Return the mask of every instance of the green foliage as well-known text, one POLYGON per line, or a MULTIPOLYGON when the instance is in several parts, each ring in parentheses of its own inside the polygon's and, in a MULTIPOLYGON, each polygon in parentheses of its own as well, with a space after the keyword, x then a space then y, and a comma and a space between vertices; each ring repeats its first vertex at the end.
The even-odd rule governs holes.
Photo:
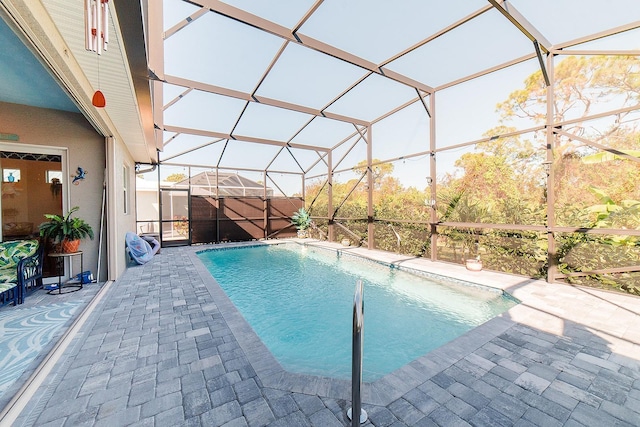
MULTIPOLYGON (((586 164, 591 164, 607 162, 615 160, 624 160, 626 157, 610 152, 606 151, 602 151, 594 154, 588 155, 582 158, 582 162, 586 164)), ((620 150, 620 152, 628 155, 640 158, 640 150, 620 150)))
POLYGON ((54 243, 58 243, 65 239, 70 240, 77 240, 87 238, 94 239, 94 233, 91 226, 82 219, 76 217, 72 219, 71 215, 80 209, 77 205, 71 209, 67 214, 63 216, 52 214, 47 214, 43 215, 50 221, 40 224, 39 228, 40 236, 54 241, 54 243))
MULTIPOLYGON (((640 99, 640 58, 632 56, 576 56, 566 56, 554 66, 554 84, 556 89, 554 95, 554 103, 556 117, 559 121, 571 111, 571 115, 588 116, 598 110, 600 106, 605 105, 616 99, 624 101, 624 106, 636 105, 640 99)), ((525 80, 524 88, 513 91, 505 101, 496 106, 505 120, 515 117, 530 118, 542 125, 546 120, 547 89, 542 78, 542 71, 536 71, 525 80)), ((581 123, 576 123, 575 128, 581 127, 581 123)))
MULTIPOLYGON (((613 200, 603 191, 595 187, 591 186, 590 191, 600 198, 600 204, 590 206, 586 211, 595 216, 593 223, 593 228, 617 228, 621 229, 636 228, 640 223, 640 201, 634 200, 623 200, 618 204, 613 200)), ((628 243, 633 245, 640 244, 639 239, 631 237, 630 239, 621 240, 617 239, 615 243, 620 244, 628 243)))
POLYGON ((182 173, 174 173, 172 174, 171 174, 165 178, 165 181, 170 182, 179 182, 183 181, 187 179, 187 175, 186 175, 182 173))
MULTIPOLYGON (((586 272, 610 268, 614 266, 628 266, 637 265, 637 261, 640 257, 640 240, 639 236, 621 235, 601 235, 578 233, 572 233, 557 237, 558 245, 557 254, 559 262, 559 270, 563 273, 586 272)), ((623 200, 618 205, 605 191, 591 186, 590 191, 598 198, 599 203, 582 210, 590 222, 589 228, 600 228, 613 229, 636 228, 640 222, 640 201, 632 200, 623 200)), ((635 294, 640 296, 640 275, 625 273, 621 274, 594 274, 586 276, 569 277, 567 281, 577 284, 586 284, 599 287, 611 287, 635 294)))
MULTIPOLYGON (((610 268, 614 266, 635 266, 640 258, 640 245, 616 244, 610 237, 577 233, 571 233, 558 236, 558 249, 559 269, 562 273, 587 272, 610 268)), ((640 273, 596 273, 584 276, 571 276, 567 278, 568 283, 587 285, 602 288, 612 288, 635 294, 640 296, 640 273)))
POLYGON ((546 278, 547 258, 547 242, 546 233, 514 230, 486 230, 478 242, 483 250, 483 264, 489 269, 536 278, 546 278))
POLYGON ((376 222, 374 240, 376 249, 414 256, 430 256, 430 226, 423 224, 411 224, 383 222, 376 222))
POLYGON ((293 214, 291 218, 292 224, 299 230, 307 230, 311 225, 311 218, 309 214, 305 208, 301 208, 293 214))
MULTIPOLYGON (((537 124, 547 124, 547 90, 539 70, 526 79, 522 88, 512 92, 497 108, 502 124, 484 133, 490 140, 475 145, 474 150, 463 154, 455 162, 455 170, 447 174, 440 174, 436 186, 436 221, 442 223, 468 223, 530 225, 553 225, 585 228, 640 229, 640 187, 638 183, 640 164, 629 157, 640 157, 640 123, 637 119, 638 109, 628 108, 640 104, 640 57, 611 56, 567 56, 554 65, 554 122, 566 122, 559 130, 570 135, 558 134, 551 141, 553 161, 549 162, 546 135, 542 131, 524 135, 506 136, 523 127, 520 117, 537 124), (547 194, 554 194, 555 218, 547 218, 547 194), (587 121, 587 116, 616 109, 616 115, 587 121), (553 175, 554 188, 547 188, 548 175, 553 175), (595 142, 592 147, 584 140, 595 142)), ((437 226, 437 259, 460 263, 467 257, 481 256, 485 268, 545 279, 548 266, 548 236, 546 231, 479 229, 472 226, 437 226)), ((417 256, 428 256, 431 248, 431 189, 406 188, 393 174, 393 164, 385 163, 373 167, 373 202, 376 248, 417 256)), ((555 233, 557 263, 562 273, 581 272, 637 265, 640 258, 640 237, 627 235, 623 236, 582 233, 555 233)), ((368 238, 367 181, 356 179, 345 182, 333 181, 333 212, 328 212, 328 186, 321 183, 309 185, 306 194, 313 199, 314 216, 327 216, 337 221, 363 240, 368 238)), ((567 281, 640 294, 640 272, 569 277, 567 281)), ((354 240, 354 236, 336 226, 336 237, 354 240)), ((366 160, 352 168, 360 176, 366 173, 366 160)))

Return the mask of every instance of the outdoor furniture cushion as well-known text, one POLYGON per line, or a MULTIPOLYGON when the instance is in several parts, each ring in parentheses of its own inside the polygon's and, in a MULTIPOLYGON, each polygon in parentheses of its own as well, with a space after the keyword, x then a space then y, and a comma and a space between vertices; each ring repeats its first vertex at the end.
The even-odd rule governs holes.
POLYGON ((3 268, 1 269, 0 270, 0 285, 7 283, 13 282, 17 283, 17 268, 3 268))
POLYGON ((16 267, 20 260, 26 257, 34 255, 38 248, 39 244, 37 240, 20 240, 16 241, 0 242, 0 269, 7 269, 16 267))
POLYGON ((125 239, 129 254, 134 261, 138 264, 143 264, 152 259, 155 254, 160 248, 160 244, 154 238, 153 242, 153 248, 148 242, 132 232, 126 232, 125 239))
POLYGON ((19 299, 19 295, 18 290, 19 292, 18 284, 14 282, 6 282, 4 283, 0 283, 0 306, 11 303, 17 306, 19 299))
POLYGON ((28 287, 32 289, 42 285, 42 250, 37 240, 20 240, 16 241, 0 242, 0 304, 4 305, 12 302, 16 305, 22 303, 28 287))

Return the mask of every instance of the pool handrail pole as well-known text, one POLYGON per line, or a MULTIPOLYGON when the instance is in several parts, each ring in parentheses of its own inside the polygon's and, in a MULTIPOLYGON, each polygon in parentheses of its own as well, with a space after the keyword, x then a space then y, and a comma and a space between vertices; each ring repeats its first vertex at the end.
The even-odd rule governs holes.
POLYGON ((351 426, 356 427, 367 420, 368 416, 365 410, 361 408, 362 363, 363 349, 362 343, 363 339, 364 315, 363 290, 363 283, 359 279, 356 284, 353 309, 353 324, 352 347, 352 407, 347 411, 347 415, 351 420, 351 426), (354 414, 359 414, 359 416, 354 416, 354 414))

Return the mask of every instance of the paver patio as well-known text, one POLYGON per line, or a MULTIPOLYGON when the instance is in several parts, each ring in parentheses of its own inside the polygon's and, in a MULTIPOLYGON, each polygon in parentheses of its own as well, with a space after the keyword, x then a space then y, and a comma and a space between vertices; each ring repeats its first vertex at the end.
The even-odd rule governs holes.
MULTIPOLYGON (((166 248, 146 265, 131 267, 118 281, 104 286, 101 299, 13 425, 19 426, 124 425, 173 426, 350 426, 344 412, 350 407, 350 382, 288 373, 282 370, 194 254, 207 246, 166 248)), ((391 374, 363 387, 363 406, 370 418, 366 425, 383 426, 534 426, 640 426, 640 299, 616 293, 559 285, 491 272, 470 272, 459 266, 324 243, 313 243, 358 253, 403 266, 503 288, 521 301, 518 306, 391 374)))

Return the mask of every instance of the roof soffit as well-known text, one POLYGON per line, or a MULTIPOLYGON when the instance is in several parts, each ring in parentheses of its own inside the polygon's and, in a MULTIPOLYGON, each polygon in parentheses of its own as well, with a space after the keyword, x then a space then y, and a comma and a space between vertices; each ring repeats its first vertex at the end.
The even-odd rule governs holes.
MULTIPOLYGON (((45 13, 54 24, 55 30, 47 29, 47 37, 53 39, 59 34, 62 39, 56 50, 61 60, 52 66, 59 69, 75 64, 78 68, 73 72, 75 81, 67 77, 69 89, 80 102, 81 110, 104 136, 114 136, 126 145, 135 161, 146 162, 155 161, 155 143, 145 135, 138 101, 133 86, 131 74, 118 23, 117 12, 111 7, 110 40, 108 50, 99 57, 94 53, 86 51, 84 47, 84 10, 79 4, 73 3, 78 7, 71 7, 68 0, 42 0, 44 10, 38 11, 38 21, 42 22, 45 13), (90 103, 94 92, 99 89, 104 93, 107 100, 107 106, 103 109, 97 109, 90 103)), ((37 11, 33 2, 29 2, 34 11, 37 11)))

